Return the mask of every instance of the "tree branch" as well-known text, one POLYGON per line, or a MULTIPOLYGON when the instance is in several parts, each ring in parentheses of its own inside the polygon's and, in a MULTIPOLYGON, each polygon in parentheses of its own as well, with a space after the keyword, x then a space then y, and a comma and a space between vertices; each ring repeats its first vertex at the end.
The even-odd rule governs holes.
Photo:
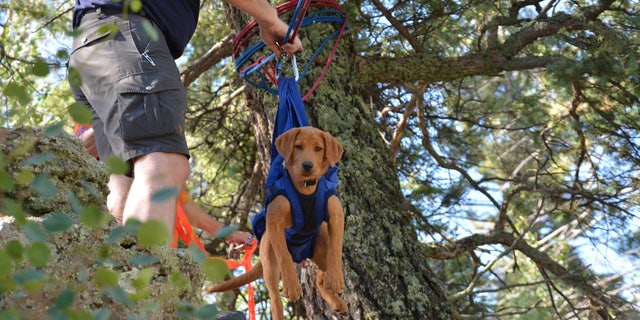
POLYGON ((203 73, 219 62, 223 59, 230 56, 232 53, 231 44, 235 36, 236 35, 230 34, 225 37, 219 42, 213 45, 210 50, 199 59, 192 64, 185 70, 181 73, 182 77, 182 82, 185 87, 187 87, 203 73))

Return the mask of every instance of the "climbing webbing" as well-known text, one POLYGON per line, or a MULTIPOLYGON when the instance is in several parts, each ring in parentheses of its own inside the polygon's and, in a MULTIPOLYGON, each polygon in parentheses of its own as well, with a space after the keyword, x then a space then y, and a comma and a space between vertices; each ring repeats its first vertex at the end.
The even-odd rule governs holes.
MULTIPOLYGON (((181 203, 178 203, 177 207, 175 228, 174 229, 174 238, 171 247, 175 249, 178 245, 178 239, 182 240, 186 246, 190 246, 194 245, 201 250, 205 257, 212 259, 221 259, 217 257, 210 257, 197 235, 194 231, 192 226, 181 207, 181 203)), ((251 237, 251 243, 242 244, 242 248, 244 251, 244 257, 239 261, 228 259, 222 259, 230 270, 236 269, 239 267, 244 267, 246 273, 252 269, 252 256, 258 246, 256 239, 251 237)), ((255 320, 255 304, 254 291, 250 282, 247 286, 249 320, 255 320)))
MULTIPOLYGON (((340 29, 327 36, 308 61, 300 75, 295 80, 299 81, 304 77, 324 48, 334 39, 334 44, 321 73, 317 80, 302 98, 304 102, 317 88, 327 71, 332 61, 343 33, 346 29, 347 21, 345 13, 337 2, 333 0, 301 0, 299 1, 288 1, 276 7, 279 16, 293 11, 293 15, 285 41, 294 38, 301 28, 317 23, 340 23, 340 29), (329 8, 307 14, 306 13, 309 7, 329 8)), ((277 68, 273 62, 275 53, 266 57, 262 56, 256 58, 254 62, 248 65, 250 59, 265 47, 265 43, 261 41, 251 46, 240 54, 240 49, 246 45, 250 38, 258 33, 258 23, 254 20, 241 31, 232 44, 236 68, 242 78, 255 87, 264 89, 273 94, 278 94, 277 85, 277 68)))

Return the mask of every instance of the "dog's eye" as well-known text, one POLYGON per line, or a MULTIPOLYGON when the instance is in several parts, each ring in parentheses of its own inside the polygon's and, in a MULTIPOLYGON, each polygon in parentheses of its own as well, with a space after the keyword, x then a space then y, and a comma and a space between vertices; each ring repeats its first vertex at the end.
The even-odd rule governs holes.
POLYGON ((314 150, 317 152, 319 152, 323 150, 323 148, 319 146, 316 146, 314 150))
POLYGON ((303 150, 303 146, 299 144, 294 146, 295 148, 295 149, 299 150, 303 150))

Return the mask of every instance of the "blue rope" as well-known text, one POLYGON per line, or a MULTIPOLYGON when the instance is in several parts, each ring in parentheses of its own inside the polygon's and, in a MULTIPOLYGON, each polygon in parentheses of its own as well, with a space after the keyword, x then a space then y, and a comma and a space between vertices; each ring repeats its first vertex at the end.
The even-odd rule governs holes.
MULTIPOLYGON (((264 42, 260 41, 247 49, 236 58, 235 66, 241 77, 250 84, 258 88, 264 89, 272 94, 277 95, 278 93, 277 89, 267 84, 269 83, 261 68, 276 58, 274 53, 265 58, 259 63, 252 66, 243 71, 239 71, 249 60, 253 55, 263 49, 265 46, 264 42), (250 74, 258 73, 259 81, 254 81, 250 79, 250 74)), ((301 28, 317 23, 338 23, 343 24, 346 18, 341 11, 332 9, 318 11, 310 14, 302 19, 301 28)), ((325 39, 306 64, 304 70, 299 74, 298 82, 304 77, 310 68, 313 62, 331 40, 340 35, 340 30, 335 32, 325 38, 325 39)), ((293 14, 294 18, 290 24, 285 39, 285 44, 296 21, 299 9, 303 1, 299 1, 293 14)))

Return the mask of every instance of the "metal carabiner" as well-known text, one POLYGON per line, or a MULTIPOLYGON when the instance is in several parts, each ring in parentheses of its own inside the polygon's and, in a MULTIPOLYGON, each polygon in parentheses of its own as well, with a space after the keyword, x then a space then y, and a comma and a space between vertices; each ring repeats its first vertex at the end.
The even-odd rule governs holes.
POLYGON ((295 54, 291 55, 291 57, 285 52, 281 49, 280 43, 276 41, 276 45, 281 53, 280 59, 278 59, 278 61, 276 65, 276 78, 278 78, 280 74, 281 66, 281 61, 290 58, 292 65, 292 70, 294 77, 294 78, 297 82, 299 78, 299 73, 295 54))

